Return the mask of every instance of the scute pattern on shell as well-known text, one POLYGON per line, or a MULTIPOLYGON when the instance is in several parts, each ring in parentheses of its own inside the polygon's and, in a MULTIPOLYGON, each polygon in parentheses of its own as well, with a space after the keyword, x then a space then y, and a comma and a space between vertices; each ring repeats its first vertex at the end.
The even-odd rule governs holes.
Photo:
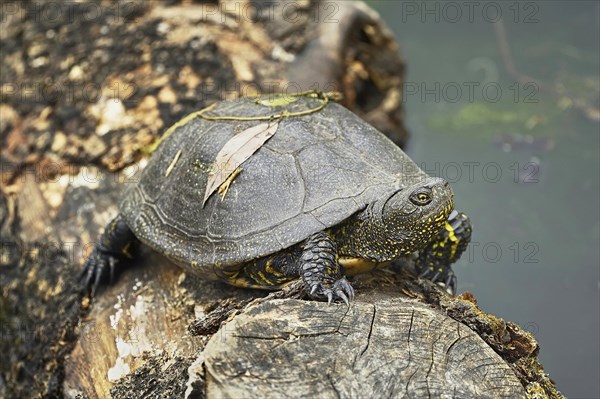
MULTIPOLYGON (((177 128, 156 150, 142 174, 138 184, 129 188, 121 205, 121 213, 137 237, 146 244, 184 267, 192 268, 197 273, 214 276, 214 269, 220 269, 273 253, 298 243, 315 233, 338 224, 373 201, 401 188, 428 177, 398 146, 341 105, 330 103, 323 109, 311 115, 281 118, 277 133, 241 166, 242 172, 237 176, 223 201, 218 195, 211 195, 203 209, 202 202, 209 170, 218 152, 233 135, 261 122, 251 121, 215 121, 195 118, 177 128), (182 154, 173 166, 173 161, 180 150, 182 154)), ((276 114, 282 111, 282 107, 270 107, 258 104, 252 98, 219 103, 210 111, 210 115, 263 116, 276 114)), ((290 112, 317 107, 316 99, 300 97, 296 101, 284 107, 290 112)))

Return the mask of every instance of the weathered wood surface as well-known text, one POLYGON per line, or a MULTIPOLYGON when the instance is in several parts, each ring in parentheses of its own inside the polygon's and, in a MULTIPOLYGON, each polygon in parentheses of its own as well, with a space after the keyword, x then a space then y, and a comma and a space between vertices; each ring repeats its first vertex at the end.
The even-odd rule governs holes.
MULTIPOLYGON (((16 9, 3 7, 0 64, 3 89, 0 107, 2 190, 0 198, 1 268, 1 328, 0 397, 87 397, 91 398, 170 397, 201 397, 220 388, 202 372, 214 366, 214 342, 227 331, 222 321, 248 318, 257 309, 275 311, 272 302, 287 297, 302 297, 297 285, 284 292, 270 294, 196 280, 157 255, 146 252, 113 286, 103 290, 93 303, 80 294, 77 279, 84 257, 103 227, 116 213, 120 190, 135 182, 135 173, 145 165, 142 148, 154 140, 165 128, 186 114, 225 97, 299 82, 299 89, 320 88, 330 82, 345 95, 345 105, 403 144, 401 88, 403 65, 395 42, 376 14, 359 2, 293 1, 303 13, 293 24, 275 9, 272 17, 254 18, 236 16, 236 3, 242 10, 247 0, 179 4, 128 2, 125 8, 102 2, 101 12, 91 21, 80 2, 56 2, 64 12, 52 20, 43 18, 42 8, 24 13, 24 2, 11 3, 16 9), (338 23, 326 23, 315 15, 328 16, 332 3, 338 23), (88 96, 83 87, 97 88, 97 95, 88 96)), ((402 309, 431 306, 431 318, 440 325, 452 325, 456 319, 483 339, 470 342, 496 362, 500 354, 499 375, 509 366, 532 398, 558 394, 537 362, 537 342, 515 325, 482 313, 469 297, 454 299, 427 283, 417 284, 403 271, 357 277, 353 283, 360 296, 348 315, 367 322, 374 306, 393 300, 401 304, 395 317, 402 315, 402 309)), ((289 300, 278 305, 290 311, 285 316, 308 322, 302 315, 317 309, 324 314, 341 307, 289 300)), ((319 356, 329 367, 333 360, 325 358, 321 347, 314 346, 302 356, 319 356)), ((434 338, 423 325, 417 334, 414 323, 410 335, 434 338)), ((403 337, 408 331, 400 325, 392 331, 403 337)), ((370 370, 385 377, 385 367, 370 370)), ((366 374, 371 365, 361 364, 360 372, 366 374)), ((351 392, 349 387, 334 385, 341 392, 351 392)), ((275 2, 279 8, 291 2, 275 2)), ((446 356, 440 352, 439 365, 446 356)))
POLYGON ((237 398, 250 394, 255 397, 319 397, 323 398, 392 397, 512 398, 525 396, 525 390, 510 367, 476 334, 466 326, 415 300, 390 296, 380 299, 366 298, 360 294, 357 301, 349 307, 344 304, 326 305, 321 303, 292 300, 274 300, 247 308, 245 312, 224 325, 209 341, 203 353, 205 368, 206 391, 208 397, 237 398))

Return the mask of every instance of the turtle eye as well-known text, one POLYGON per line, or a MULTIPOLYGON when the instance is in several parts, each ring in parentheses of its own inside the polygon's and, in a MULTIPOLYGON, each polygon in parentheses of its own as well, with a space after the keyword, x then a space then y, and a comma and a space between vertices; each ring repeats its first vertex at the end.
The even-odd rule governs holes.
POLYGON ((411 202, 416 205, 423 206, 428 204, 431 202, 432 198, 430 190, 425 189, 421 189, 411 194, 410 199, 411 202))

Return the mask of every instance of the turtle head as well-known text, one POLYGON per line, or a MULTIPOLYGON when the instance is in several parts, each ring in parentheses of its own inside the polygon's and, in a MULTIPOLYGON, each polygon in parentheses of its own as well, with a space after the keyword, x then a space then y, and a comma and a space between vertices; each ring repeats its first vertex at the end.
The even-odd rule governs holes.
POLYGON ((397 192, 388 198, 382 209, 382 219, 387 237, 402 254, 409 254, 421 249, 425 246, 440 232, 454 207, 453 192, 446 180, 439 178, 427 178, 427 179, 397 192))

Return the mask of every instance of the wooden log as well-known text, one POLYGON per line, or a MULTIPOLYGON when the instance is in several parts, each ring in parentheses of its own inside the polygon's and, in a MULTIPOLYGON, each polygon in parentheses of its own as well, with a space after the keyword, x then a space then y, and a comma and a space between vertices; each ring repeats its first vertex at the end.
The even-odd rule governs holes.
POLYGON ((328 305, 321 303, 286 299, 271 301, 248 307, 243 313, 224 325, 209 341, 203 352, 207 396, 220 398, 259 397, 319 397, 323 398, 380 397, 443 397, 512 398, 525 396, 525 390, 509 366, 480 337, 467 327, 420 302, 392 295, 372 301, 361 295, 349 308, 343 304, 328 305))
MULTIPOLYGON (((338 306, 282 298, 303 296, 297 284, 277 293, 237 289, 218 283, 201 281, 187 275, 159 255, 144 251, 136 264, 91 302, 79 293, 78 272, 89 249, 108 220, 116 214, 120 190, 135 182, 135 173, 144 166, 143 147, 154 141, 165 128, 186 114, 222 98, 296 84, 299 89, 337 89, 345 95, 345 104, 402 145, 407 134, 402 125, 402 61, 392 36, 376 14, 362 3, 313 1, 277 2, 269 17, 257 10, 267 10, 273 2, 226 1, 179 5, 128 2, 125 9, 103 2, 96 19, 90 22, 84 3, 58 2, 62 12, 53 20, 40 19, 41 10, 25 13, 25 3, 11 3, 16 9, 4 8, 0 64, 4 84, 16 84, 3 92, 0 116, 2 179, 0 202, 2 300, 0 310, 1 338, 0 397, 174 397, 228 394, 217 380, 216 363, 229 327, 283 313, 307 331, 321 328, 319 322, 336 321, 345 328, 352 323, 351 341, 338 341, 347 348, 344 365, 357 346, 366 350, 356 372, 366 380, 370 371, 375 382, 398 370, 400 388, 407 383, 401 370, 375 366, 375 351, 387 343, 377 334, 385 332, 404 339, 412 354, 435 355, 433 364, 428 356, 420 367, 415 356, 416 381, 452 383, 439 367, 429 367, 449 363, 460 378, 476 363, 502 377, 497 385, 524 394, 514 383, 514 375, 529 394, 558 395, 536 360, 538 348, 533 338, 513 325, 480 312, 470 299, 452 298, 427 283, 418 284, 402 270, 357 277, 353 283, 360 296, 343 318, 338 306), (490 364, 472 356, 466 364, 435 349, 451 347, 442 340, 458 330, 476 354, 482 353, 490 364), (436 336, 425 324, 406 329, 407 315, 408 309, 418 309, 420 319, 441 326, 456 326, 433 345, 436 336), (297 19, 281 17, 289 3, 299 11, 297 19), (55 93, 40 90, 50 83, 65 90, 55 93), (87 97, 81 87, 96 88, 98 96, 87 97), (323 20, 333 9, 336 22, 323 20), (386 318, 372 318, 374 308, 386 318), (316 312, 330 318, 305 317, 316 312), (248 18, 235 8, 251 10, 248 18)), ((348 379, 350 367, 339 368, 329 392, 354 393, 356 380, 348 379)), ((323 356, 332 345, 318 346, 308 337, 302 344, 312 348, 298 355, 332 364, 335 358, 323 356)), ((490 381, 478 380, 475 372, 463 378, 478 392, 491 392, 490 381)), ((399 362, 408 360, 401 346, 386 351, 399 362)), ((371 384, 373 392, 384 391, 383 385, 371 384)), ((264 381, 263 390, 276 382, 264 381)), ((236 384, 250 381, 241 377, 236 384)))

